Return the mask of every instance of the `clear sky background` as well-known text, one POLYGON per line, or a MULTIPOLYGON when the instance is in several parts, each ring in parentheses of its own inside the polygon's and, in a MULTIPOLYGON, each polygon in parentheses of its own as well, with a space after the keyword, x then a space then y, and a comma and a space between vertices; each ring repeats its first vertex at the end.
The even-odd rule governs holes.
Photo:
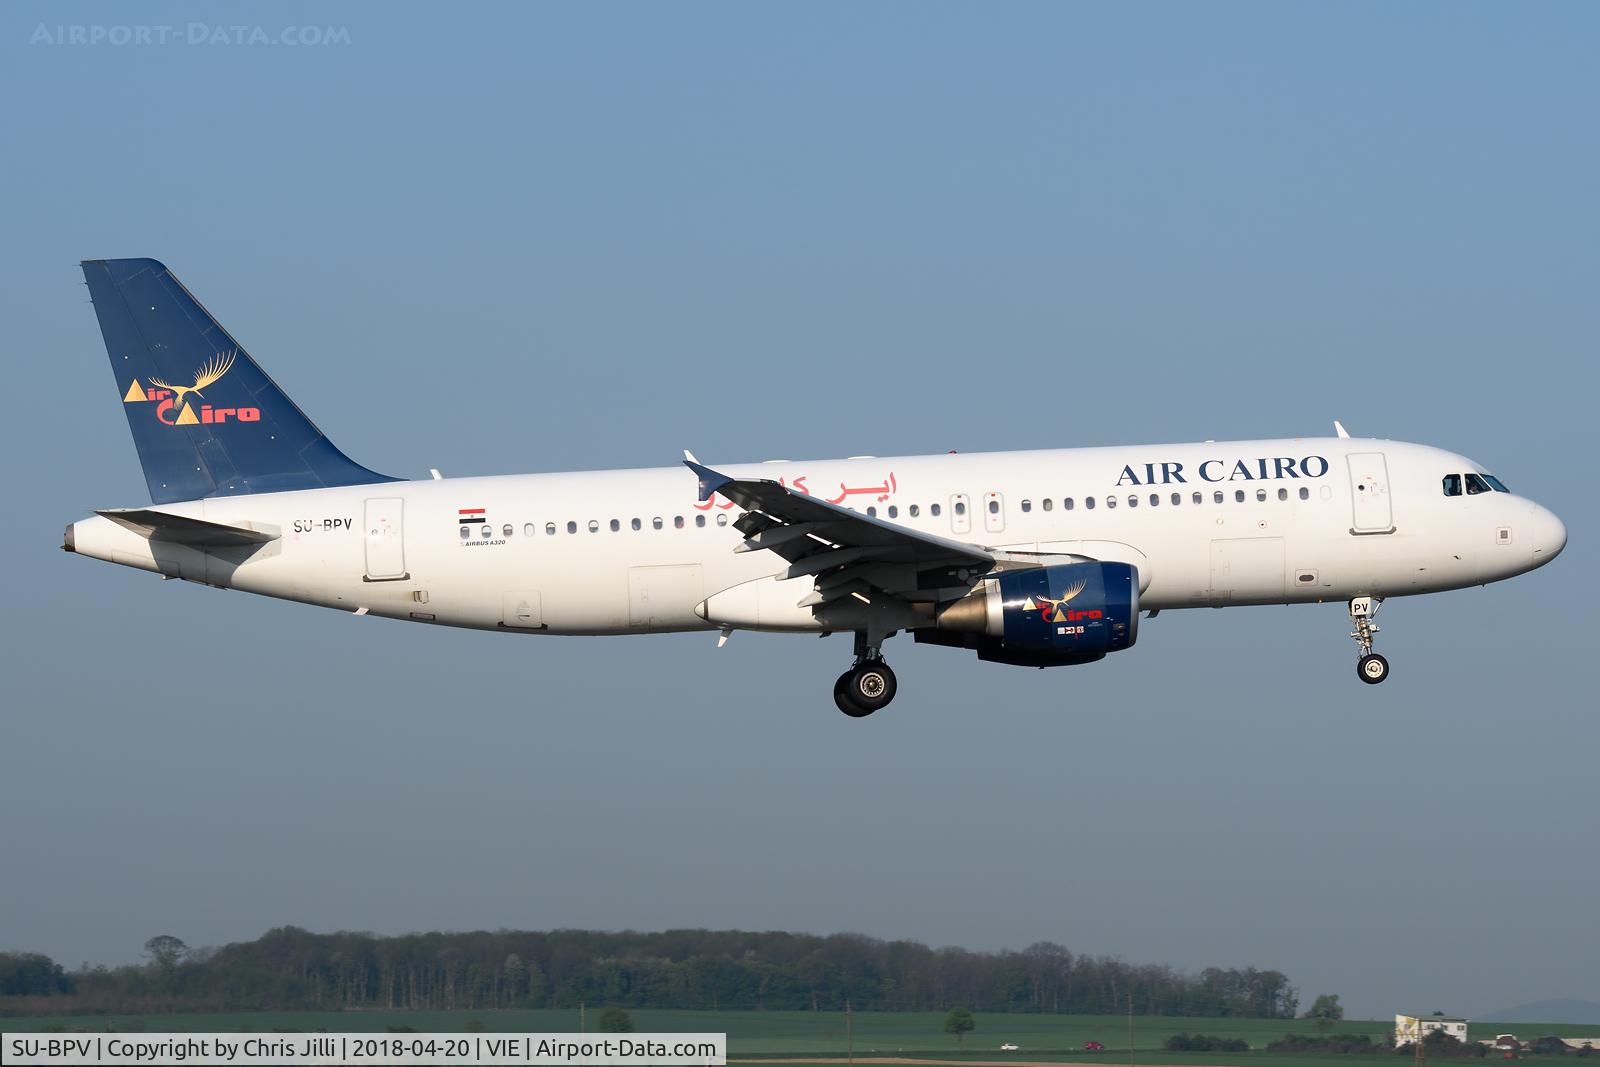
POLYGON ((706 926, 841 931, 994 949, 1045 939, 1134 961, 1272 967, 1368 1016, 1413 1009, 1476 1013, 1548 996, 1599 999, 1595 437, 1600 293, 1598 8, 1591 4, 952 4, 376 6, 23 4, 0 8, 0 232, 9 500, 0 533, 10 601, 0 621, 0 944, 77 962, 129 962, 153 933, 214 945, 289 923, 320 930, 706 926), (1395 672, 1381 688, 1359 683, 1343 606, 1171 612, 1141 629, 1138 647, 1089 667, 1032 672, 895 639, 900 698, 872 720, 848 721, 829 698, 850 642, 761 635, 545 640, 402 625, 205 589, 60 553, 60 528, 94 509, 148 500, 77 260, 124 255, 162 258, 344 450, 381 471, 416 477, 673 464, 685 446, 709 462, 1327 434, 1335 417, 1356 433, 1426 442, 1470 454, 1567 521, 1571 545, 1554 565, 1505 584, 1388 604, 1380 644, 1395 672), (190 25, 340 28, 349 42, 319 47, 186 42, 190 25), (167 45, 36 43, 44 26, 174 26, 167 45))

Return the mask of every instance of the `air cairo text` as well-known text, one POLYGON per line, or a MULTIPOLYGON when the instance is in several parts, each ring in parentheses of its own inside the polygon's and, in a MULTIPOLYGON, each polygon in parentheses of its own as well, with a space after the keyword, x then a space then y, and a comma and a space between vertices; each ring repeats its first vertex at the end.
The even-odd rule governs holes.
MULTIPOLYGON (((1329 471, 1329 461, 1322 456, 1312 455, 1297 459, 1290 457, 1263 457, 1237 460, 1209 459, 1200 464, 1195 472, 1200 480, 1207 482, 1247 480, 1276 480, 1292 478, 1320 478, 1329 471)), ((1130 464, 1124 466, 1116 486, 1188 483, 1183 462, 1142 463, 1142 470, 1130 464)))

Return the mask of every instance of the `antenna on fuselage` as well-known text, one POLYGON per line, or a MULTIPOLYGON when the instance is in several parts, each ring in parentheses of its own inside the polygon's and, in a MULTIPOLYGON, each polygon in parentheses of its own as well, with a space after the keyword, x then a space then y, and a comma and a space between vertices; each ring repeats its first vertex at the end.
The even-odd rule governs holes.
POLYGON ((1348 439, 1350 435, 1339 420, 1335 419, 1334 422, 1334 427, 1339 438, 1348 439))

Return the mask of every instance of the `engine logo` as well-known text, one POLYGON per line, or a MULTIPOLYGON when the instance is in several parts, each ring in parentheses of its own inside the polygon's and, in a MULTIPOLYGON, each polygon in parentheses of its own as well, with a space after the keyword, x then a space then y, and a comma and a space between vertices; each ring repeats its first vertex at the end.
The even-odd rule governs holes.
POLYGON ((1087 578, 1064 589, 1060 598, 1056 599, 1041 597, 1033 597, 1029 610, 1038 610, 1042 620, 1048 623, 1064 622, 1077 617, 1099 617, 1099 612, 1092 613, 1068 611, 1064 606, 1083 592, 1087 585, 1087 578))

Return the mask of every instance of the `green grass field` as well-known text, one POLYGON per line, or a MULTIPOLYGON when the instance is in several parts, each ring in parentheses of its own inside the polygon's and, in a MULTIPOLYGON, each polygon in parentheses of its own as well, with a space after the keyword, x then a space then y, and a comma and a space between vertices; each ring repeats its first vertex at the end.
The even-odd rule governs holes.
MULTIPOLYGON (((856 1056, 914 1056, 920 1058, 1104 1061, 1109 1067, 1130 1063, 1127 1017, 978 1013, 977 1028, 960 1047, 942 1031, 943 1015, 936 1013, 857 1013, 853 1019, 856 1056), (1091 1040, 1103 1042, 1105 1052, 1084 1053, 1081 1046, 1091 1040), (998 1046, 1006 1041, 1021 1046, 1017 1052, 1001 1053, 998 1046)), ((389 1026, 408 1026, 419 1031, 462 1032, 475 1022, 488 1032, 576 1032, 580 1025, 576 1010, 461 1012, 278 1012, 0 1019, 0 1032, 42 1030, 51 1027, 161 1031, 264 1032, 275 1030, 351 1032, 382 1032, 389 1026)), ((1286 1032, 1316 1033, 1315 1024, 1305 1020, 1282 1020, 1134 1017, 1134 1059, 1139 1064, 1244 1065, 1251 1067, 1357 1067, 1369 1057, 1319 1054, 1275 1055, 1260 1050, 1286 1032), (1179 1031, 1240 1038, 1252 1044, 1252 1052, 1228 1054, 1162 1053, 1163 1041, 1179 1031)), ((640 1032, 727 1032, 731 1059, 842 1056, 847 1048, 843 1014, 800 1012, 698 1012, 635 1010, 629 1014, 640 1032)), ((1600 1037, 1600 1027, 1472 1024, 1473 1039, 1510 1031, 1526 1038, 1552 1032, 1600 1037)), ((1349 1020, 1334 1024, 1331 1033, 1381 1036, 1392 1028, 1388 1020, 1349 1020)), ((1394 1065, 1392 1057, 1374 1056, 1373 1064, 1394 1065)), ((587 1021, 592 1030, 600 1010, 590 1009, 587 1021)))

